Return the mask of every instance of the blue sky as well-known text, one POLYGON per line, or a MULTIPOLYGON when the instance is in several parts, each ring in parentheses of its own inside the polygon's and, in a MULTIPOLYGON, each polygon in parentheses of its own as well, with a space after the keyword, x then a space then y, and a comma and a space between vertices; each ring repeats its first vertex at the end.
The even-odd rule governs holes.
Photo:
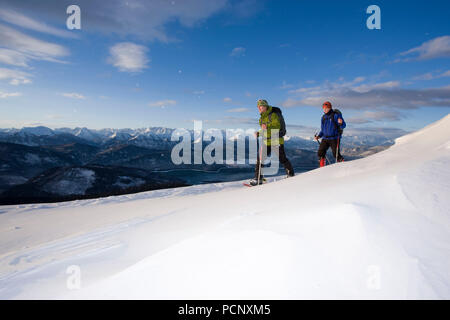
POLYGON ((308 132, 320 126, 321 102, 329 100, 343 112, 350 128, 357 130, 387 130, 392 129, 415 130, 448 114, 450 110, 450 26, 448 16, 450 5, 448 1, 276 1, 186 0, 171 1, 117 0, 81 0, 77 2, 81 10, 82 30, 67 30, 66 25, 66 9, 73 1, 22 1, 2 0, 0 6, 0 127, 17 127, 43 125, 51 127, 132 128, 155 126, 193 128, 192 120, 204 120, 204 127, 235 128, 255 127, 257 116, 256 99, 263 98, 282 109, 291 132, 308 132), (366 25, 368 5, 377 4, 381 10, 381 30, 369 30, 366 25))

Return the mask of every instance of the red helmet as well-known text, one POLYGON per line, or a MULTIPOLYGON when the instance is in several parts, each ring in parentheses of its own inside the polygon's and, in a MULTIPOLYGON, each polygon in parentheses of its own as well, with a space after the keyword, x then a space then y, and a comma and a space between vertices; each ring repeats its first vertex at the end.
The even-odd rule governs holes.
POLYGON ((324 102, 322 107, 325 106, 330 107, 328 108, 332 108, 331 102, 327 101, 324 102))

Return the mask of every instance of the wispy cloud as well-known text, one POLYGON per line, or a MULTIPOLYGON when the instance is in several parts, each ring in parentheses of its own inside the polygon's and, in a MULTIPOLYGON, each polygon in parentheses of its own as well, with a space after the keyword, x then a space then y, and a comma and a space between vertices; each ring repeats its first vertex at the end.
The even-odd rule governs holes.
POLYGON ((30 59, 27 55, 17 51, 9 49, 1 48, 0 49, 0 63, 21 67, 27 67, 28 65, 28 60, 30 59))
POLYGON ((395 62, 404 62, 414 60, 426 60, 445 57, 450 57, 450 36, 441 36, 425 42, 419 46, 408 50, 399 54, 402 56, 408 56, 410 57, 395 60, 395 62))
POLYGON ((13 10, 2 8, 0 8, 0 19, 6 22, 17 26, 35 31, 44 33, 60 37, 69 38, 78 38, 78 36, 71 32, 53 27, 24 15, 23 14, 13 10))
POLYGON ((247 108, 232 108, 234 109, 229 109, 225 112, 234 113, 240 113, 249 111, 249 109, 247 108))
POLYGON ((64 117, 64 116, 57 114, 48 114, 44 116, 47 119, 56 120, 63 119, 64 117))
POLYGON ((61 95, 68 98, 77 99, 85 99, 87 98, 83 95, 78 93, 73 92, 71 93, 61 93, 61 95))
POLYGON ((228 103, 232 102, 232 99, 228 97, 225 97, 223 100, 223 101, 228 103))
POLYGON ((9 27, 0 24, 0 39, 2 40, 1 44, 3 48, 8 50, 0 52, 0 60, 3 62, 12 61, 16 64, 20 64, 26 66, 27 61, 32 60, 42 60, 56 62, 64 62, 58 59, 68 55, 69 51, 64 47, 57 44, 44 41, 27 35, 9 27), (15 55, 10 51, 15 50, 15 55))
POLYGON ((246 48, 242 47, 237 47, 235 48, 231 51, 230 56, 234 57, 238 57, 245 56, 246 50, 246 48))
POLYGON ((278 88, 283 89, 289 89, 293 87, 293 85, 291 84, 289 84, 285 81, 283 81, 281 86, 278 88))
POLYGON ((201 121, 205 123, 214 124, 219 124, 228 128, 232 128, 234 126, 239 126, 243 125, 248 126, 257 126, 258 124, 258 118, 240 117, 230 116, 226 116, 221 118, 215 119, 195 119, 185 120, 190 122, 197 121, 201 121))
MULTIPOLYGON (((356 86, 366 80, 366 78, 361 76, 357 76, 353 80, 347 81, 342 77, 336 82, 325 81, 325 83, 321 85, 317 85, 312 87, 301 87, 297 89, 290 90, 289 93, 294 94, 315 94, 319 93, 324 90, 338 90, 336 89, 351 87, 356 88, 356 86)), ((312 83, 311 81, 308 82, 312 83)))
POLYGON ((424 74, 413 77, 413 80, 426 80, 424 81, 431 80, 446 77, 450 77, 450 70, 446 70, 448 71, 437 73, 429 72, 424 74))
POLYGON ((356 86, 355 85, 352 89, 357 92, 363 93, 364 92, 368 92, 373 90, 382 89, 389 89, 396 88, 400 86, 400 82, 398 81, 388 81, 386 82, 370 84, 364 84, 356 86))
POLYGON ((232 124, 253 125, 257 125, 258 123, 258 119, 256 118, 252 118, 246 117, 246 118, 230 116, 227 116, 220 119, 215 120, 216 122, 221 123, 232 124))
POLYGON ((11 69, 5 68, 0 68, 0 80, 9 80, 9 83, 13 85, 26 84, 28 84, 32 82, 31 78, 32 76, 31 74, 18 70, 11 69))
POLYGON ((172 105, 176 105, 176 101, 174 100, 162 100, 158 101, 151 102, 147 105, 150 107, 157 107, 164 108, 172 105))
POLYGON ((357 116, 345 120, 349 123, 358 124, 363 124, 370 123, 376 121, 398 121, 406 117, 405 112, 401 112, 397 110, 376 110, 372 111, 366 111, 357 116))
POLYGON ((21 96, 22 94, 18 92, 13 92, 11 93, 0 91, 0 98, 2 99, 6 98, 13 97, 21 96))
POLYGON ((123 43, 118 43, 109 49, 110 55, 106 61, 111 64, 122 72, 129 72, 133 73, 137 72, 141 72, 148 67, 150 60, 147 56, 148 48, 144 46, 129 42, 121 42, 123 43))
POLYGON ((264 1, 258 0, 240 0, 234 2, 228 1, 228 5, 230 6, 230 11, 235 15, 241 18, 247 18, 251 16, 262 9, 264 5, 264 1))

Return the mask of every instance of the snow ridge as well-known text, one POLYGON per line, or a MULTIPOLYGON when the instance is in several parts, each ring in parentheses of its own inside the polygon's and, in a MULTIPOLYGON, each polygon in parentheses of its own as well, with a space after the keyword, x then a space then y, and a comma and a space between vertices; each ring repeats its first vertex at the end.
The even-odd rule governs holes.
POLYGON ((336 164, 254 188, 244 188, 235 183, 189 187, 168 191, 161 190, 135 195, 48 205, 6 206, 0 208, 0 296, 4 299, 29 298, 72 299, 84 298, 189 299, 299 299, 303 298, 354 299, 450 299, 450 293, 450 175, 450 114, 439 121, 421 130, 397 139, 395 145, 388 149, 363 159, 336 164), (67 268, 73 265, 79 266, 81 273, 81 289, 72 290, 67 287, 67 268))

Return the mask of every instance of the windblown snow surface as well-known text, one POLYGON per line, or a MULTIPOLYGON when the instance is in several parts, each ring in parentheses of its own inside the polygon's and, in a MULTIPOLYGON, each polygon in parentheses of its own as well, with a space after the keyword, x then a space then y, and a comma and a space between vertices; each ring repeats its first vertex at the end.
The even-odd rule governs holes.
POLYGON ((0 206, 0 299, 32 298, 69 299, 125 298, 176 299, 298 299, 307 298, 346 299, 369 299, 450 298, 450 114, 441 120, 415 133, 399 138, 391 148, 363 159, 329 166, 255 188, 246 188, 239 182, 204 185, 90 200, 51 204, 0 206))

